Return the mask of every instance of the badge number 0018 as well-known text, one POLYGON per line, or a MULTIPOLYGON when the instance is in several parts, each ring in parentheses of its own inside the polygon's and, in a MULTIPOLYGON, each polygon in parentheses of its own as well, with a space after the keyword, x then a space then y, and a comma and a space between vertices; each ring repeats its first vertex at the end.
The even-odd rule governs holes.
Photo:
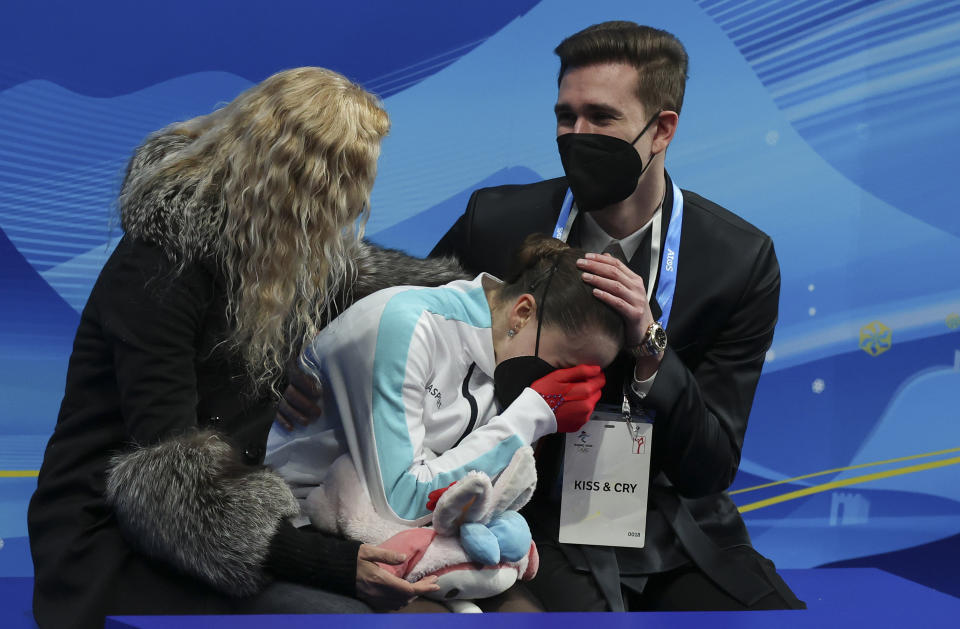
POLYGON ((597 411, 580 431, 567 434, 564 457, 559 538, 560 542, 603 546, 644 547, 646 512, 653 425, 634 416, 629 422, 621 412, 597 411))

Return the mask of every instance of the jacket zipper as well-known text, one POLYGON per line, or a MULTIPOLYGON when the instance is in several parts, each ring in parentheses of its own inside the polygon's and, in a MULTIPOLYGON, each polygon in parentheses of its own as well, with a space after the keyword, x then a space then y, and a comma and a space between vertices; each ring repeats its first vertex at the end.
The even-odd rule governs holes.
POLYGON ((471 365, 462 384, 462 396, 467 399, 471 410, 469 422, 464 432, 454 445, 453 447, 458 446, 465 437, 473 431, 478 418, 478 405, 475 399, 469 391, 469 383, 476 365, 475 361, 471 365))

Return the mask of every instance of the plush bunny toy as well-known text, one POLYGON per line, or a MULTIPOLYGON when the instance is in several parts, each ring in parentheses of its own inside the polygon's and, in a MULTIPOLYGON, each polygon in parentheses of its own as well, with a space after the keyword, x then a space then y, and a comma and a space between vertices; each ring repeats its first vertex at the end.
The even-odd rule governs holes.
POLYGON ((407 560, 402 564, 393 566, 382 564, 383 568, 412 582, 436 574, 441 589, 428 597, 444 601, 453 611, 476 612, 481 610, 467 600, 490 597, 504 592, 518 580, 530 580, 536 575, 539 559, 526 522, 517 512, 530 498, 536 483, 536 472, 531 448, 527 447, 517 451, 504 471, 493 481, 483 472, 474 471, 442 492, 436 502, 431 526, 410 527, 376 513, 348 455, 343 455, 334 462, 323 484, 313 490, 307 497, 306 510, 314 525, 322 530, 405 553, 407 560))

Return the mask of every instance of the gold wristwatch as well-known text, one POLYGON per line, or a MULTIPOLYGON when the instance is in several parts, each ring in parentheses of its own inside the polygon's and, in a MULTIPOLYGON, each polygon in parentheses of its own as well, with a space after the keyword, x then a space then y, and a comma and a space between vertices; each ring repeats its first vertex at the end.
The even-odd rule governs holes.
POLYGON ((628 350, 635 359, 638 358, 656 355, 664 352, 667 346, 667 337, 665 329, 655 320, 649 326, 644 337, 638 345, 628 348, 628 350))

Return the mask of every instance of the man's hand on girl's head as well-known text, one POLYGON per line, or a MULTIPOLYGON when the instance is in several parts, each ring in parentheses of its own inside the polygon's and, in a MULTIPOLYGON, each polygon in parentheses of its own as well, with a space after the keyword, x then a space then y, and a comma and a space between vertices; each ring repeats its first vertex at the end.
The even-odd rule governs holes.
POLYGON ((608 254, 587 253, 585 259, 578 259, 577 266, 584 272, 582 276, 583 281, 594 287, 593 293, 596 297, 616 310, 625 320, 626 346, 633 346, 642 342, 653 319, 643 279, 620 260, 608 254))

